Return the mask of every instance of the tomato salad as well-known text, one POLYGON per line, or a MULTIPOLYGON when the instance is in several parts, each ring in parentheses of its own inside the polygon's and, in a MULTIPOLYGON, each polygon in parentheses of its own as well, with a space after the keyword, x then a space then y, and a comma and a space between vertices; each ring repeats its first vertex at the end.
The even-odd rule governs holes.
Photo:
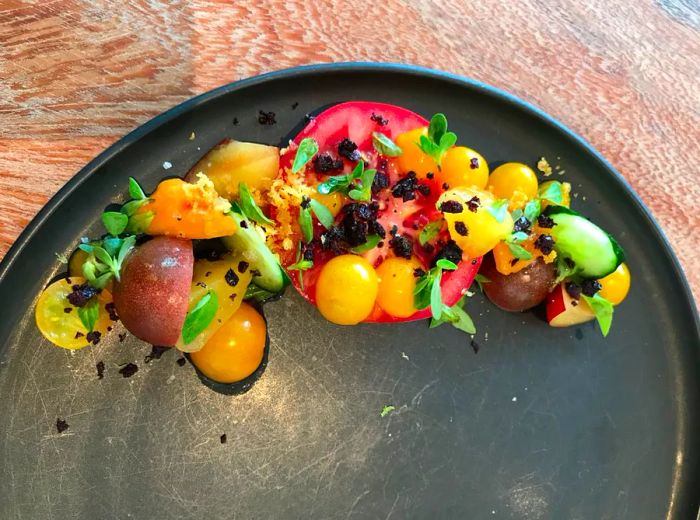
POLYGON ((570 184, 553 180, 540 183, 534 170, 523 163, 507 162, 490 171, 487 160, 473 149, 459 144, 443 113, 427 119, 407 109, 383 103, 347 101, 321 112, 284 148, 226 139, 207 153, 183 179, 164 179, 149 196, 134 178, 129 179, 130 200, 118 210, 101 214, 106 234, 98 239, 84 239, 68 260, 68 275, 45 289, 36 306, 36 324, 45 337, 59 347, 75 349, 99 342, 118 318, 134 336, 157 346, 173 346, 186 353, 203 375, 218 383, 235 383, 246 379, 261 365, 267 328, 256 306, 281 294, 289 283, 328 320, 339 325, 430 319, 430 327, 448 323, 473 336, 477 328, 463 307, 475 281, 493 303, 507 311, 522 312, 544 303, 549 324, 558 328, 597 319, 604 336, 610 329, 614 306, 625 300, 631 279, 621 247, 611 235, 570 208, 570 184))

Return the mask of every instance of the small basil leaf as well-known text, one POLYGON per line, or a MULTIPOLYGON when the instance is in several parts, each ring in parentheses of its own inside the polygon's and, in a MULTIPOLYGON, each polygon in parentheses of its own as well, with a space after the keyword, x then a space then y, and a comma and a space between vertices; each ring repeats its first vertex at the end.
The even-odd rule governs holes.
POLYGON ((487 207, 487 211, 499 222, 503 222, 508 212, 508 207, 509 201, 505 199, 494 201, 491 205, 487 207))
POLYGON ((136 234, 143 233, 147 231, 155 215, 154 211, 148 211, 143 213, 137 213, 129 217, 129 221, 126 230, 127 232, 136 234))
POLYGON ((93 252, 93 246, 90 244, 85 243, 81 243, 78 247, 83 251, 89 254, 93 252))
POLYGON ((448 260, 443 258, 444 259, 440 259, 436 262, 436 266, 442 269, 447 270, 455 270, 459 267, 453 262, 448 260))
POLYGON ((314 263, 310 260, 305 260, 303 259, 287 267, 287 270, 297 270, 302 271, 307 270, 313 267, 314 263))
POLYGON ((111 236, 103 239, 102 244, 103 247, 111 257, 116 257, 120 248, 122 244, 122 239, 117 237, 111 236))
POLYGON ((309 162, 310 162, 319 150, 318 143, 312 138, 304 138, 298 146, 292 167, 292 173, 297 173, 309 162))
POLYGON ((313 226, 311 214, 311 211, 309 207, 300 207, 299 215, 298 220, 305 242, 308 243, 312 241, 313 237, 313 226))
POLYGON ((581 297, 590 307, 593 311, 602 333, 605 338, 608 335, 612 324, 614 309, 612 303, 596 293, 593 297, 590 297, 582 294, 581 297))
POLYGON ((310 207, 316 217, 321 224, 327 229, 333 226, 334 218, 330 210, 323 204, 315 199, 310 199, 310 207))
POLYGON ((94 288, 103 289, 112 278, 114 274, 110 271, 109 271, 102 274, 95 279, 91 284, 94 288))
POLYGON ((522 242, 528 238, 528 236, 525 232, 519 231, 512 234, 509 240, 512 243, 522 242))
POLYGON ((440 143, 442 136, 446 133, 448 125, 447 120, 445 115, 441 113, 437 113, 431 118, 428 129, 428 137, 432 142, 436 143, 440 143))
POLYGON ((376 247, 380 240, 379 236, 375 234, 371 234, 367 236, 367 240, 364 244, 351 248, 350 251, 354 253, 360 254, 368 251, 376 247))
POLYGON ((116 236, 124 232, 128 223, 128 216, 120 212, 109 211, 102 213, 101 218, 103 224, 108 233, 114 236, 116 236))
POLYGON ((452 132, 448 132, 443 134, 439 142, 439 146, 443 152, 455 145, 457 138, 456 134, 452 132))
POLYGON ((99 246, 93 246, 93 252, 94 256, 101 262, 111 267, 114 262, 112 258, 107 251, 103 248, 99 246))
POLYGON ((82 266, 82 271, 83 275, 90 284, 94 286, 94 282, 96 279, 96 267, 94 263, 90 260, 86 260, 82 266))
POLYGON ((483 284, 492 282, 491 281, 488 277, 487 277, 479 273, 477 273, 474 279, 482 293, 484 292, 483 288, 483 284))
POLYGON ((538 198, 530 201, 526 204, 523 214, 530 222, 535 222, 535 221, 541 212, 541 202, 538 198))
POLYGON ((441 291, 441 280, 442 274, 440 270, 436 275, 431 288, 430 299, 431 315, 437 320, 439 320, 442 314, 443 307, 441 291))
POLYGON ((354 200, 359 201, 369 201, 371 198, 371 189, 374 178, 376 175, 376 169, 368 169, 370 170, 363 171, 360 178, 361 187, 352 189, 348 192, 348 196, 354 200))
POLYGON ((454 318, 451 324, 456 328, 466 333, 471 334, 476 334, 476 328, 472 319, 466 311, 465 312, 461 306, 461 303, 458 304, 452 307, 451 309, 454 314, 454 318))
POLYGON ((132 199, 137 200, 146 199, 146 195, 138 182, 131 176, 129 179, 129 194, 132 199))
POLYGON ((427 243, 437 236, 441 229, 443 225, 442 219, 428 223, 419 234, 419 242, 421 246, 425 245, 427 243))
POLYGON ((245 300, 254 300, 260 303, 264 302, 278 295, 280 293, 274 293, 267 290, 261 288, 256 285, 251 283, 246 289, 244 297, 245 300))
POLYGON ((150 202, 150 199, 146 198, 141 199, 129 201, 122 206, 120 210, 121 213, 129 217, 134 215, 140 208, 150 202))
POLYGON ((215 317, 218 307, 218 296, 214 291, 208 291, 187 314, 182 329, 182 338, 185 345, 190 343, 203 331, 208 327, 215 317))
POLYGON ((547 186, 541 186, 538 191, 538 195, 540 199, 547 200, 555 204, 561 205, 563 203, 564 199, 562 184, 558 181, 551 181, 545 185, 547 186))
POLYGON ((79 318, 83 325, 88 332, 92 332, 99 316, 99 303, 97 298, 93 297, 82 307, 77 308, 79 318))
POLYGON ((380 132, 374 131, 372 135, 373 144, 375 149, 378 153, 387 157, 397 157, 402 155, 402 150, 386 135, 380 132))
POLYGON ((532 254, 520 245, 511 242, 507 242, 507 245, 511 253, 516 258, 520 260, 529 260, 533 258, 532 254))
POLYGON ((343 191, 347 188, 350 182, 350 177, 347 175, 330 176, 322 183, 318 184, 317 191, 321 194, 326 195, 334 192, 343 191))
POLYGON ((273 221, 267 217, 257 205, 250 192, 246 184, 242 182, 239 185, 239 197, 240 209, 247 218, 261 224, 273 225, 273 221))

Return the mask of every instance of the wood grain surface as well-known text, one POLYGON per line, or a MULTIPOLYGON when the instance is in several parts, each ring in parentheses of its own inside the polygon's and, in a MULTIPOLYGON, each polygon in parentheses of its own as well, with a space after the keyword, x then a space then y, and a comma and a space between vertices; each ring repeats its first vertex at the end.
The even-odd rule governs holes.
POLYGON ((160 2, 153 0, 62 0, 44 1, 0 0, 0 258, 46 201, 91 158, 128 131, 175 104, 216 86, 263 72, 303 64, 338 61, 381 61, 417 64, 466 75, 504 89, 542 108, 582 135, 617 167, 641 196, 665 230, 687 274, 697 300, 700 295, 700 170, 700 7, 691 0, 524 0, 504 2, 500 0, 380 0, 257 0, 248 2, 204 0, 160 2))

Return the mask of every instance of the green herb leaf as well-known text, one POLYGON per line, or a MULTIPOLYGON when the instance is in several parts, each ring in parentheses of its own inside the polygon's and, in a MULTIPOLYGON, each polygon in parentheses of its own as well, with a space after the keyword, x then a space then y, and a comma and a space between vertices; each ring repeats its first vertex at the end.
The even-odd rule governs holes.
POLYGON ((82 267, 82 271, 83 275, 90 284, 94 286, 94 282, 96 279, 97 275, 95 263, 88 259, 83 263, 82 267))
POLYGON ((311 161, 318 152, 319 148, 318 143, 312 138, 305 138, 299 143, 292 167, 292 173, 298 173, 307 163, 311 161))
POLYGON ((512 255, 516 258, 520 260, 529 260, 533 258, 532 254, 524 248, 518 244, 511 242, 506 242, 507 245, 512 255))
POLYGON ((559 205, 563 204, 564 196, 562 184, 558 181, 551 181, 545 186, 540 186, 538 193, 538 197, 545 200, 549 201, 555 204, 559 205))
POLYGON ((239 205, 241 210, 245 217, 258 223, 272 225, 273 221, 266 216, 258 206, 252 196, 246 184, 242 182, 239 185, 239 205))
MULTIPOLYGON (((541 203, 539 199, 533 199, 526 204, 523 215, 533 224, 541 212, 541 203)), ((514 215, 514 220, 516 219, 514 215)))
POLYGON ((313 226, 311 214, 311 211, 309 207, 300 207, 298 220, 303 236, 305 242, 310 243, 313 238, 313 226))
POLYGON ((374 147, 378 153, 387 157, 397 157, 402 155, 402 151, 389 137, 382 133, 376 131, 372 133, 372 138, 374 147))
POLYGON ((382 410, 380 414, 382 418, 386 416, 395 410, 397 408, 393 405, 385 405, 382 410))
POLYGON ((427 243, 437 236, 441 229, 443 225, 443 221, 444 220, 440 219, 429 223, 423 228, 419 234, 419 242, 421 246, 425 245, 427 243))
POLYGON ((612 324, 614 309, 612 303, 598 294, 596 294, 592 297, 581 295, 581 297, 591 308, 595 314, 599 326, 604 337, 608 335, 612 324))
POLYGON ((93 246, 90 244, 84 243, 80 243, 82 244, 79 244, 78 248, 87 253, 90 254, 93 252, 93 246))
POLYGON ((150 202, 150 199, 144 198, 145 199, 133 200, 126 203, 121 207, 120 212, 125 215, 129 217, 135 215, 138 210, 143 206, 150 202))
POLYGON ((523 210, 519 208, 516 208, 512 213, 512 218, 514 222, 524 215, 523 210))
POLYGON ((103 247, 111 257, 115 257, 117 255, 120 248, 122 244, 122 239, 113 236, 109 236, 104 238, 102 242, 103 247))
POLYGON ((428 129, 428 138, 435 143, 439 143, 442 137, 447 131, 448 125, 446 117, 443 113, 438 113, 433 115, 430 121, 428 129))
POLYGON ((484 292, 483 289, 483 284, 492 282, 489 278, 484 275, 477 273, 474 279, 482 293, 484 292))
POLYGON ((107 283, 113 278, 113 272, 105 272, 96 278, 91 284, 94 287, 98 289, 102 289, 106 287, 107 283))
POLYGON ((57 253, 55 253, 55 255, 58 261, 62 264, 68 264, 69 260, 66 256, 65 254, 57 253))
POLYGON ((92 252, 97 259, 101 262, 108 266, 112 267, 114 265, 114 261, 107 251, 103 248, 99 246, 93 246, 93 250, 92 252))
POLYGON ((377 171, 374 169, 364 170, 360 179, 360 187, 351 189, 348 193, 348 196, 352 199, 358 201, 370 201, 372 193, 371 190, 373 181, 377 171))
POLYGON ((142 213, 137 213, 130 216, 126 232, 131 233, 137 234, 146 232, 152 221, 155 215, 154 211, 149 211, 142 213))
POLYGON ((439 147, 443 153, 456 144, 457 138, 456 134, 452 132, 448 132, 443 134, 439 142, 439 147))
POLYGON ((327 229, 333 226, 334 222, 334 218, 332 214, 328 208, 324 204, 314 199, 310 199, 310 207, 316 217, 321 224, 327 229))
POLYGON ((515 232, 509 237, 508 241, 512 243, 516 243, 521 242, 527 239, 528 235, 524 232, 520 231, 516 232, 515 232))
POLYGON ((457 139, 456 134, 447 131, 447 120, 444 114, 439 113, 432 116, 428 129, 428 136, 421 135, 418 144, 422 151, 432 157, 439 167, 444 153, 456 143, 457 139))
POLYGON ((357 254, 361 254, 371 250, 371 249, 375 248, 381 239, 378 235, 374 234, 367 235, 367 240, 364 244, 351 248, 350 251, 357 254))
MULTIPOLYGON (((120 269, 126 257, 131 250, 135 247, 136 237, 132 235, 124 239, 121 245, 117 258, 116 263, 119 269, 120 269)), ((117 281, 119 278, 117 275, 117 281)))
POLYGON ((205 294, 187 314, 182 329, 182 338, 185 345, 190 343, 203 331, 208 327, 213 320, 218 309, 218 297, 216 292, 210 291, 205 294))
POLYGON ((350 175, 345 174, 341 175, 333 176, 328 177, 325 181, 317 186, 317 191, 321 194, 326 195, 335 192, 345 192, 351 181, 350 175))
POLYGON ((291 265, 287 267, 287 270, 297 270, 302 271, 307 270, 313 267, 314 263, 310 260, 308 260, 302 259, 291 265))
POLYGON ((101 218, 103 224, 108 233, 114 236, 117 236, 125 231, 128 221, 128 216, 120 212, 109 211, 102 213, 101 218))
POLYGON ((439 320, 442 314, 443 305, 441 291, 441 283, 442 271, 438 270, 437 274, 434 279, 431 289, 430 297, 430 301, 431 313, 434 319, 439 320))
POLYGON ((244 296, 244 300, 254 300, 260 303, 262 303, 278 295, 280 293, 274 293, 267 290, 263 289, 252 283, 250 283, 247 288, 244 296))
POLYGON ((556 261, 556 267, 558 275, 553 284, 553 285, 557 285, 564 280, 573 276, 577 271, 576 267, 570 267, 569 264, 563 256, 557 254, 556 261))
POLYGON ((431 319, 430 328, 435 328, 445 323, 449 323, 458 329, 469 334, 476 334, 476 329, 472 319, 463 309, 464 301, 463 297, 458 303, 451 307, 444 305, 442 310, 441 317, 431 319))
POLYGON ((508 210, 509 201, 505 199, 501 199, 493 202, 491 205, 487 207, 487 211, 499 222, 503 222, 506 217, 508 210))
POLYGON ((83 325, 88 332, 92 332, 99 316, 99 303, 97 298, 93 297, 82 307, 77 307, 78 315, 83 325))
POLYGON ((456 270, 458 266, 453 262, 449 260, 442 258, 444 259, 440 259, 436 262, 436 266, 442 269, 447 270, 456 270))
POLYGON ((131 176, 129 179, 129 194, 132 199, 137 200, 146 199, 145 193, 139 183, 131 176))

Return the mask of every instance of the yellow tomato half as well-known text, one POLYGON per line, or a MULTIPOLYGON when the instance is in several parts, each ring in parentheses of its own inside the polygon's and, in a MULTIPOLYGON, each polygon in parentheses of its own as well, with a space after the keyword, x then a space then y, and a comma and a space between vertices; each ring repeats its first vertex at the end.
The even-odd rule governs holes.
POLYGON ((599 292, 600 296, 610 301, 613 305, 617 305, 625 299, 629 291, 631 283, 631 277, 629 269, 625 263, 621 263, 615 271, 599 280, 602 288, 599 292))
POLYGON ((322 267, 316 286, 316 303, 320 312, 327 320, 340 325, 351 325, 359 323, 369 316, 373 310, 378 291, 378 279, 376 271, 368 261, 360 256, 348 254, 335 257, 322 267))
POLYGON ((497 167, 490 175, 488 181, 488 189, 494 194, 496 198, 506 199, 515 203, 516 207, 520 207, 528 200, 535 198, 538 193, 538 184, 535 172, 525 164, 510 162, 497 167))
POLYGON ((377 297, 377 303, 382 309, 393 317, 404 318, 413 315, 417 310, 414 305, 414 291, 416 284, 415 269, 422 267, 416 259, 409 259, 393 257, 383 261, 377 268, 377 274, 379 278, 379 287, 377 297))

